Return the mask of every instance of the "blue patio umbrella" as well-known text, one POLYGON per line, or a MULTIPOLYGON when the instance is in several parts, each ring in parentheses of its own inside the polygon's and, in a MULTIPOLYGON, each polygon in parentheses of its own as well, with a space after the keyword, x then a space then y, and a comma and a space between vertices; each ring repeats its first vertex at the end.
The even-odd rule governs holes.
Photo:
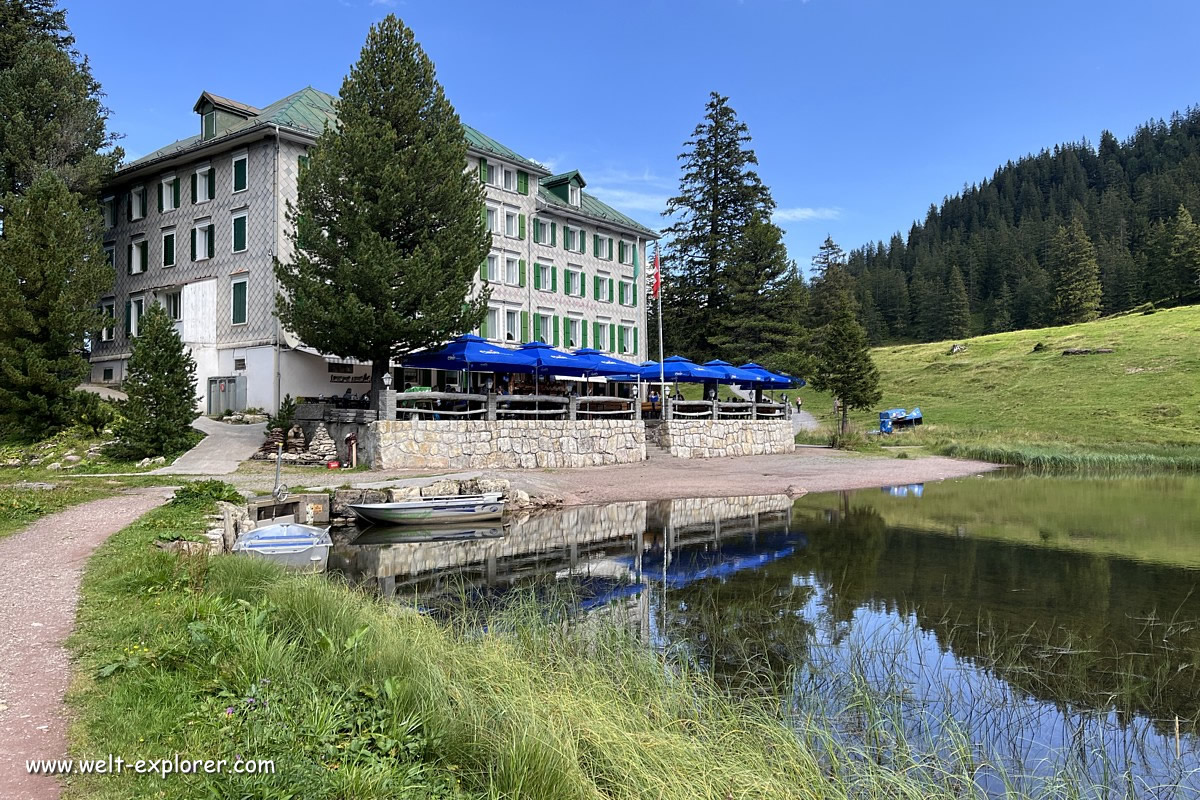
POLYGON ((555 348, 541 341, 532 341, 520 345, 518 351, 535 364, 537 372, 543 374, 555 374, 573 376, 581 376, 587 374, 589 365, 587 361, 567 352, 555 348))
POLYGON ((476 372, 534 372, 538 366, 528 354, 497 345, 472 334, 466 334, 457 338, 439 350, 429 350, 419 353, 412 353, 403 359, 404 366, 416 369, 440 369, 460 372, 464 370, 476 372))
POLYGON ((712 360, 702 365, 722 373, 722 377, 718 379, 720 383, 746 385, 752 385, 761 379, 756 373, 735 367, 728 362, 720 360, 712 360))
POLYGON ((740 366, 739 369, 759 376, 754 383, 760 388, 773 389, 798 388, 807 384, 803 379, 772 372, 758 364, 751 362, 740 366))
MULTIPOLYGON (((694 382, 715 381, 721 379, 721 373, 712 368, 696 364, 688 359, 678 355, 674 355, 664 359, 661 372, 664 380, 680 382, 694 382)), ((659 366, 656 364, 651 367, 643 367, 640 371, 643 380, 652 381, 658 381, 660 374, 659 366)))
POLYGON ((655 361, 650 360, 642 362, 635 367, 631 365, 632 371, 626 373, 622 373, 606 376, 610 382, 635 382, 640 381, 657 382, 659 373, 659 364, 655 361), (647 377, 652 368, 654 379, 647 377))
POLYGON ((606 354, 594 348, 580 348, 573 353, 577 359, 588 364, 586 375, 592 375, 610 377, 628 375, 630 380, 634 380, 634 374, 639 367, 630 362, 625 361, 606 354))

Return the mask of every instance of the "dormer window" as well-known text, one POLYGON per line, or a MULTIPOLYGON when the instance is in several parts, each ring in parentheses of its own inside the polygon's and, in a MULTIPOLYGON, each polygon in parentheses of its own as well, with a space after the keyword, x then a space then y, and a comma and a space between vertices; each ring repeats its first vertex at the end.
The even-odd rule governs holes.
POLYGON ((207 139, 211 138, 215 135, 216 127, 216 110, 209 106, 207 111, 202 114, 202 139, 207 139))
POLYGON ((580 187, 573 183, 569 185, 569 201, 570 205, 578 207, 580 204, 580 187))

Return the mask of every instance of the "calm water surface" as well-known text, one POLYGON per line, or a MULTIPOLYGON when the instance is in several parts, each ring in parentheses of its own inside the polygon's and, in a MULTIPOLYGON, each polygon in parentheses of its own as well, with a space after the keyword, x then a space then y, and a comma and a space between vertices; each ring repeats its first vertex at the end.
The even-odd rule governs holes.
POLYGON ((1029 781, 1070 773, 1103 796, 1200 797, 1200 479, 1183 476, 1113 479, 986 477, 917 486, 812 495, 621 503, 520 518, 468 541, 390 543, 391 533, 376 528, 358 542, 345 531, 330 557, 330 567, 384 595, 430 607, 449 597, 495 598, 513 587, 553 582, 570 587, 583 613, 611 615, 649 643, 709 668, 739 691, 777 692, 794 715, 818 714, 835 721, 842 736, 862 738, 880 726, 876 715, 944 758, 951 738, 966 740, 981 765, 980 782, 998 795, 1003 791, 994 764, 1029 781), (862 712, 864 691, 874 699, 862 712))

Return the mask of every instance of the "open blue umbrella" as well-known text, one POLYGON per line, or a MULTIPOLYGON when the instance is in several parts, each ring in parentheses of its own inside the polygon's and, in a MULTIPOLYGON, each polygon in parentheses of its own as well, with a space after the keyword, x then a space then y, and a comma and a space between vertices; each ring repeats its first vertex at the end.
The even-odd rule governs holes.
POLYGON ((729 384, 752 385, 759 381, 760 377, 754 372, 735 367, 728 362, 720 360, 712 360, 702 365, 717 371, 723 375, 718 382, 729 384))
POLYGON ((761 388, 772 389, 781 389, 805 386, 805 380, 772 372, 758 364, 751 362, 740 366, 739 369, 756 375, 755 385, 761 388))
POLYGON ((404 367, 455 371, 511 372, 530 373, 537 369, 536 362, 523 352, 492 344, 478 336, 467 334, 457 338, 439 350, 411 354, 402 361, 404 367))
POLYGON ((640 367, 630 362, 613 357, 593 348, 580 348, 573 353, 576 358, 588 365, 586 374, 607 377, 628 375, 631 381, 635 379, 634 375, 640 367))
POLYGON ((555 348, 541 341, 532 341, 520 345, 518 351, 535 364, 537 372, 543 374, 554 374, 572 376, 581 376, 587 374, 589 366, 587 361, 567 352, 555 348))
MULTIPOLYGON (((664 359, 661 373, 664 380, 680 382, 693 382, 718 381, 723 375, 713 368, 699 365, 681 356, 675 355, 664 359)), ((651 367, 643 367, 640 371, 643 380, 652 381, 657 381, 660 375, 659 366, 656 364, 651 367)))

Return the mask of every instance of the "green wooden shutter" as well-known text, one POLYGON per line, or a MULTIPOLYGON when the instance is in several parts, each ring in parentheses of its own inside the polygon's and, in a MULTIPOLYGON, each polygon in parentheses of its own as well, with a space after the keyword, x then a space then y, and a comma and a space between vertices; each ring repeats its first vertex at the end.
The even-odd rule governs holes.
POLYGON ((197 251, 197 229, 193 227, 190 232, 191 258, 192 262, 196 261, 197 251))
POLYGON ((599 300, 601 296, 601 278, 598 276, 594 276, 594 290, 593 295, 595 299, 599 300))
POLYGON ((612 352, 616 352, 616 329, 617 327, 614 323, 609 325, 610 342, 609 351, 612 352))
POLYGON ((564 249, 569 249, 568 245, 569 235, 570 230, 571 230, 569 225, 564 224, 564 230, 563 245, 564 249))
POLYGON ((240 252, 246 250, 246 230, 248 217, 244 216, 234 217, 233 224, 233 248, 234 252, 240 252))
POLYGON ((598 258, 600 253, 600 238, 598 234, 593 234, 593 252, 598 258))
POLYGON ((518 214, 518 238, 524 241, 526 234, 526 218, 524 214, 518 214))
POLYGON ((609 261, 613 260, 613 247, 614 241, 612 237, 608 237, 607 258, 609 261))
POLYGON ((211 258, 214 254, 215 238, 215 227, 213 224, 209 224, 205 229, 206 239, 206 255, 211 258))
POLYGON ((635 283, 631 285, 631 304, 633 307, 637 307, 637 284, 635 283))
POLYGON ((581 228, 578 233, 579 238, 578 241, 578 252, 581 254, 586 254, 586 232, 581 228))
POLYGON ((191 190, 191 201, 194 205, 197 201, 198 196, 197 191, 197 177, 194 171, 191 176, 190 184, 191 190))
POLYGON ((609 278, 608 283, 608 302, 613 302, 614 286, 614 279, 609 278))
POLYGON ((541 341, 542 332, 541 331, 541 314, 535 314, 533 320, 533 341, 541 341))
POLYGON ((486 158, 480 158, 479 162, 480 168, 479 174, 481 183, 487 184, 487 162, 486 158))
POLYGON ((174 248, 174 233, 163 237, 163 266, 173 266, 175 261, 174 248))
POLYGON ((603 347, 600 334, 600 322, 593 322, 593 347, 599 348, 603 347))
POLYGON ((489 338, 488 337, 488 317, 486 311, 484 316, 480 323, 480 336, 485 339, 489 338))
POLYGON ((631 245, 632 251, 632 263, 634 267, 634 276, 637 277, 638 273, 639 261, 638 248, 636 244, 631 245))
POLYGON ((238 281, 233 284, 232 289, 232 324, 242 324, 246 322, 247 315, 246 300, 247 282, 243 281, 238 281))
POLYGON ((557 292, 557 267, 551 266, 551 281, 550 292, 557 292))
POLYGON ((529 176, 527 172, 518 169, 517 176, 518 192, 523 195, 528 195, 528 180, 529 176))
POLYGON ((125 300, 125 330, 127 337, 132 336, 132 304, 131 300, 125 300))
POLYGON ((523 260, 519 260, 519 287, 526 287, 526 261, 522 259, 523 260))
POLYGON ((248 158, 239 158, 234 163, 234 191, 240 191, 247 188, 247 168, 248 158))
POLYGON ((553 346, 560 346, 560 318, 557 316, 553 316, 553 346))
POLYGON ((541 232, 540 234, 541 223, 539 219, 535 218, 532 221, 532 236, 534 243, 541 243, 541 232))
POLYGON ((132 221, 132 198, 133 192, 131 191, 125 195, 126 202, 126 206, 127 222, 132 221))
POLYGON ((533 268, 534 289, 539 290, 542 288, 541 281, 541 265, 535 261, 533 268))
POLYGON ((487 226, 487 208, 484 203, 481 207, 481 220, 486 230, 487 226))
POLYGON ((529 341, 529 320, 527 311, 520 311, 521 341, 525 342, 529 341))
POLYGON ((206 179, 207 185, 207 199, 212 200, 215 196, 215 167, 210 167, 207 171, 206 179))
POLYGON ((582 270, 579 273, 579 286, 578 284, 579 296, 582 298, 586 298, 586 276, 582 270))
POLYGON ((484 282, 487 282, 487 262, 486 258, 481 264, 479 272, 479 279, 484 282))
POLYGON ((173 208, 180 208, 180 178, 174 177, 172 185, 173 208))
POLYGON ((580 334, 581 338, 580 347, 585 349, 588 345, 588 328, 586 320, 580 320, 580 334))
POLYGON ((163 184, 161 180, 157 184, 157 204, 158 212, 162 213, 164 208, 163 205, 163 184))
POLYGON ((550 226, 550 246, 556 246, 556 223, 551 221, 550 226))
POLYGON ((635 327, 633 330, 633 353, 638 353, 638 329, 635 327))

